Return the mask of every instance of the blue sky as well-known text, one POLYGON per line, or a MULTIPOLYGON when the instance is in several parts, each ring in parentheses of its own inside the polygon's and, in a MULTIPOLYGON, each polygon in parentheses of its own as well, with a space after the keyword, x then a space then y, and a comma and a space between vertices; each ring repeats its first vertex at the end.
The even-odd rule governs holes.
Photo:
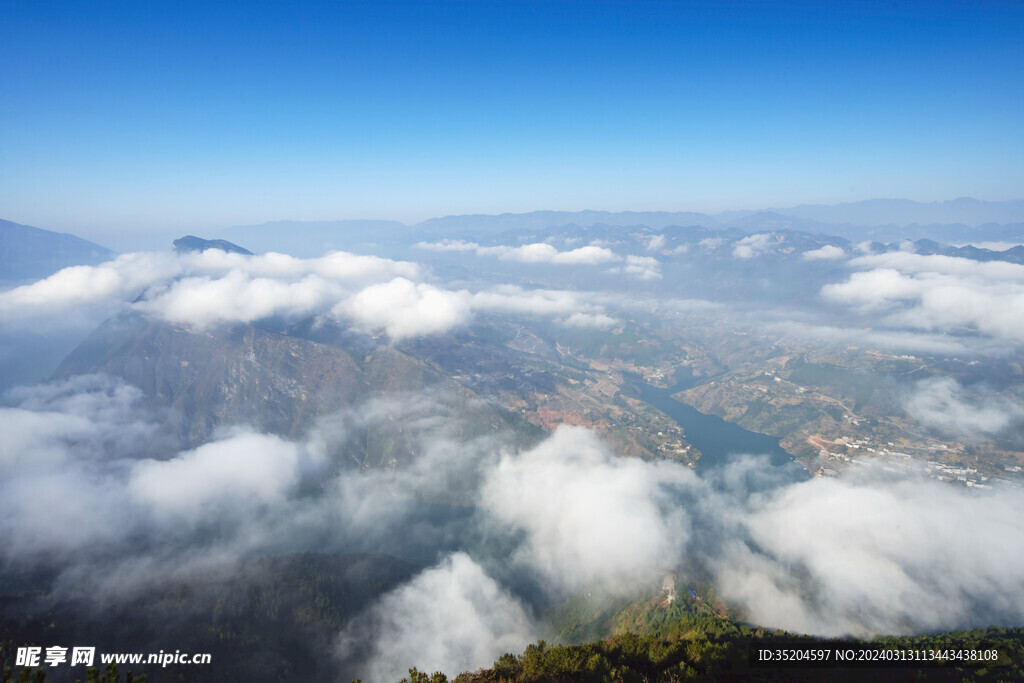
POLYGON ((1021 198, 1024 181, 1024 3, 861 2, 855 3, 531 1, 309 2, 73 2, 0 0, 0 217, 43 227, 88 233, 100 230, 195 230, 284 219, 394 218, 408 223, 443 214, 564 209, 710 211, 898 197, 929 201, 968 196, 995 200, 1021 198))

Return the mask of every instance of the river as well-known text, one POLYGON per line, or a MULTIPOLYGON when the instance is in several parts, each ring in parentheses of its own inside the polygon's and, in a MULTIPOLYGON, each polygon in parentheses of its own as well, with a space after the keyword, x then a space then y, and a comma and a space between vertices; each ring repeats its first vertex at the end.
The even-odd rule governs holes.
MULTIPOLYGON (((692 387, 707 379, 693 377, 691 370, 688 375, 667 390, 644 383, 638 375, 628 376, 641 399, 663 412, 683 428, 686 441, 702 452, 698 472, 724 466, 739 456, 749 454, 762 454, 768 456, 772 465, 787 470, 786 474, 794 480, 806 479, 810 475, 779 444, 778 438, 750 431, 714 415, 704 414, 692 407, 674 399, 671 395, 692 387)), ((676 372, 678 379, 682 372, 676 372)))

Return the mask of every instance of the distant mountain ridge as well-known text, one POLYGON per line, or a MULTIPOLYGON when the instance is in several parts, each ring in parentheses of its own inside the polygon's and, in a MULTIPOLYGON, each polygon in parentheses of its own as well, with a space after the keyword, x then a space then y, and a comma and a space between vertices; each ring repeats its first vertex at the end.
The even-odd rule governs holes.
POLYGON ((774 220, 793 223, 789 229, 808 230, 796 224, 837 225, 852 225, 869 227, 941 224, 962 224, 969 227, 978 227, 987 224, 1011 224, 1024 222, 1024 199, 993 202, 964 197, 944 202, 918 202, 906 199, 874 199, 830 205, 808 204, 787 208, 770 208, 712 213, 690 212, 644 212, 628 211, 614 212, 587 210, 574 212, 558 211, 536 211, 524 213, 453 215, 429 219, 414 226, 416 230, 430 230, 441 226, 459 229, 472 226, 482 230, 499 230, 511 227, 535 229, 573 223, 584 225, 599 223, 615 226, 642 225, 656 229, 672 226, 700 225, 706 227, 733 226, 774 220))
POLYGON ((96 265, 110 260, 117 256, 117 252, 76 236, 20 224, 0 219, 0 282, 16 283, 44 278, 66 267, 81 265, 96 265))
POLYGON ((200 252, 209 249, 219 249, 229 253, 236 253, 244 255, 254 255, 252 252, 231 242, 222 239, 210 240, 190 235, 188 235, 173 241, 173 247, 177 253, 200 252))
POLYGON ((789 208, 767 210, 795 217, 835 224, 844 223, 870 226, 924 224, 942 224, 961 223, 971 227, 977 227, 987 223, 1006 224, 1024 222, 1024 199, 1007 201, 992 202, 963 197, 948 201, 923 203, 905 199, 875 199, 831 205, 801 205, 789 208))
POLYGON ((441 229, 460 231, 467 230, 494 232, 510 229, 540 229, 557 225, 577 224, 583 226, 601 224, 612 226, 644 226, 655 229, 659 229, 675 225, 685 226, 692 225, 718 226, 719 222, 708 214, 692 212, 642 212, 630 211, 614 212, 586 210, 577 212, 557 211, 537 211, 525 213, 506 213, 498 215, 477 214, 471 215, 454 215, 429 219, 414 226, 414 230, 432 232, 441 229))
POLYGON ((584 228, 603 226, 615 228, 640 227, 658 231, 671 227, 739 230, 748 234, 781 230, 840 236, 854 242, 871 240, 883 242, 924 238, 954 242, 1024 240, 1024 200, 992 202, 963 198, 942 202, 919 202, 903 199, 876 199, 832 205, 802 205, 794 207, 720 212, 713 214, 695 212, 575 211, 544 210, 520 213, 447 215, 426 220, 411 226, 394 221, 354 220, 306 222, 286 221, 229 228, 220 233, 227 238, 248 245, 256 251, 282 251, 298 256, 318 256, 332 249, 362 251, 373 246, 408 247, 418 242, 459 239, 474 242, 518 232, 532 233, 569 226, 584 228))
MULTIPOLYGON (((875 199, 831 205, 801 205, 793 207, 721 212, 713 214, 695 212, 581 211, 537 211, 522 213, 447 215, 410 225, 388 220, 280 221, 223 229, 218 240, 187 236, 175 241, 176 250, 219 248, 238 253, 261 253, 276 251, 302 257, 316 257, 332 250, 372 252, 385 245, 403 259, 423 256, 410 248, 418 242, 457 239, 476 242, 518 232, 539 232, 568 226, 625 228, 640 227, 659 232, 670 227, 701 228, 713 231, 740 231, 747 234, 785 230, 841 237, 855 243, 864 240, 882 242, 928 239, 951 244, 995 241, 1024 242, 1024 200, 989 202, 966 197, 942 202, 917 202, 905 199, 875 199)), ((0 281, 15 283, 45 277, 66 266, 99 264, 117 255, 113 250, 74 236, 0 220, 0 281)))
POLYGON ((258 253, 279 252, 301 257, 316 257, 333 250, 353 250, 358 244, 381 241, 388 244, 408 232, 409 227, 397 221, 377 220, 341 220, 337 221, 277 221, 256 225, 231 227, 219 233, 225 238, 244 244, 258 253))

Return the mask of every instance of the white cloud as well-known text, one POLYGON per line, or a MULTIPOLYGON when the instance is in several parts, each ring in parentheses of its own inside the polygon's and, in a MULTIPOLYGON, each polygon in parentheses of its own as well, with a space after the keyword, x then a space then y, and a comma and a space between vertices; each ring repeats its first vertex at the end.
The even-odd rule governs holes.
POLYGON ((980 262, 964 258, 935 255, 919 255, 902 251, 855 258, 849 263, 852 267, 869 269, 853 273, 845 282, 827 285, 822 288, 822 295, 829 300, 858 306, 866 311, 888 310, 889 316, 883 320, 891 326, 946 331, 973 330, 989 336, 1019 343, 1024 339, 1024 266, 1003 262, 980 262))
POLYGON ((1005 251, 1021 245, 1021 242, 1005 241, 977 241, 973 242, 962 242, 954 244, 953 246, 963 247, 964 246, 973 246, 979 249, 985 249, 997 252, 1005 251))
POLYGON ((183 264, 171 254, 138 253, 121 255, 112 261, 95 266, 76 266, 63 269, 44 279, 0 293, 0 311, 9 318, 30 317, 58 314, 63 311, 134 297, 153 283, 177 276, 183 271, 183 264))
POLYGON ((246 323, 280 314, 296 317, 320 313, 346 294, 346 290, 336 283, 317 275, 309 275, 298 281, 281 280, 264 277, 254 278, 241 270, 233 270, 220 277, 189 277, 175 280, 166 287, 152 291, 148 297, 133 306, 137 310, 153 314, 171 322, 189 324, 201 329, 221 323, 246 323))
POLYGON ((562 322, 562 324, 569 327, 588 328, 607 329, 613 327, 621 322, 617 319, 605 314, 597 313, 589 313, 575 312, 562 322))
POLYGON ((988 351, 994 353, 1005 353, 1006 348, 990 343, 980 345, 976 342, 969 345, 964 342, 973 341, 942 334, 903 330, 867 329, 825 325, 816 325, 798 322, 788 321, 766 325, 766 329, 775 330, 797 339, 810 339, 847 347, 851 344, 902 352, 920 352, 946 354, 958 354, 968 352, 988 351))
MULTIPOLYGON (((591 431, 563 426, 537 446, 514 453, 500 437, 464 438, 464 404, 435 393, 382 399, 325 420, 307 439, 291 440, 239 430, 191 451, 177 452, 162 442, 135 389, 98 376, 15 392, 16 407, 0 409, 0 428, 13 440, 0 459, 0 533, 6 541, 0 552, 5 562, 59 558, 76 572, 66 585, 122 587, 131 580, 160 581, 186 560, 198 567, 260 553, 386 551, 387 543, 416 541, 447 556, 455 537, 466 547, 392 592, 345 631, 348 637, 373 643, 371 672, 393 679, 391 666, 455 672, 480 667, 540 636, 538 627, 509 589, 524 572, 559 594, 598 584, 626 594, 681 566, 706 568, 717 591, 757 623, 825 635, 914 632, 1020 621, 1024 614, 1024 492, 1013 489, 966 490, 919 477, 913 471, 891 474, 869 465, 838 480, 783 482, 764 460, 742 460, 703 480, 682 464, 619 457, 591 431), (315 469, 315 465, 344 454, 358 428, 399 423, 419 454, 407 468, 366 471, 315 469), (465 491, 463 501, 478 501, 471 526, 496 542, 478 545, 448 522, 424 517, 416 498, 430 500, 453 490, 465 491), (315 488, 300 485, 309 469, 315 470, 315 488), (748 484, 775 480, 774 489, 748 484), (155 539, 143 549, 137 539, 155 539)), ((1008 412, 997 398, 974 400, 955 386, 936 382, 919 386, 931 396, 921 404, 939 420, 966 410, 965 428, 985 431, 1006 428, 988 409, 1008 412)))
POLYGON ((638 256, 630 255, 626 257, 626 264, 619 268, 612 269, 612 272, 621 272, 638 278, 642 280, 648 280, 661 279, 662 275, 660 270, 661 264, 658 260, 652 257, 638 256))
POLYGON ((478 310, 486 310, 534 314, 563 314, 583 310, 594 310, 595 306, 586 301, 583 295, 574 291, 539 289, 528 290, 514 285, 501 285, 474 294, 472 298, 473 307, 478 310))
POLYGON ((869 271, 853 273, 847 281, 843 283, 825 285, 821 291, 827 299, 871 307, 883 306, 897 300, 907 300, 919 297, 927 287, 927 283, 915 279, 889 267, 869 271))
POLYGON ((593 246, 586 246, 560 253, 554 246, 543 243, 534 243, 515 248, 503 254, 501 259, 532 263, 575 264, 599 264, 619 260, 618 256, 608 248, 593 246))
POLYGON ((687 525, 684 511, 670 503, 672 489, 695 484, 696 478, 687 468, 668 463, 648 463, 640 460, 616 457, 590 430, 562 425, 544 442, 530 451, 503 457, 484 484, 479 503, 498 520, 526 533, 517 558, 542 574, 552 587, 571 592, 584 584, 599 583, 611 591, 628 589, 676 565, 687 538, 687 525))
POLYGON ((992 394, 970 396, 956 380, 947 376, 920 381, 907 399, 905 407, 908 414, 926 426, 961 439, 972 440, 999 433, 1024 417, 1024 411, 1019 404, 992 394))
POLYGON ((167 447, 151 417, 141 406, 142 393, 137 389, 97 374, 29 388, 20 388, 7 394, 18 405, 0 409, 0 486, 0 499, 4 500, 4 515, 0 515, 0 535, 7 540, 1 552, 8 558, 29 558, 65 549, 76 551, 120 540, 133 523, 120 499, 110 492, 120 490, 131 459, 164 452, 167 447))
POLYGON ((666 242, 666 237, 662 234, 657 234, 650 237, 645 247, 648 251, 657 251, 663 248, 666 242))
POLYGON ((142 460, 134 466, 128 484, 128 494, 138 503, 158 515, 192 519, 215 517, 265 505, 281 504, 298 481, 299 447, 274 436, 242 432, 227 438, 205 444, 191 451, 185 452, 170 460, 142 460))
POLYGON ((543 263, 569 265, 592 265, 618 261, 622 259, 608 248, 590 245, 567 251, 560 251, 549 243, 533 243, 517 247, 501 246, 486 247, 472 242, 444 240, 436 243, 419 242, 416 247, 421 249, 437 251, 454 251, 465 252, 472 251, 481 256, 496 256, 503 260, 527 263, 543 263))
POLYGON ((801 257, 805 260, 833 260, 845 257, 845 251, 840 247, 833 245, 825 245, 817 249, 805 252, 801 257))
POLYGON ((250 320, 263 309, 274 312, 285 307, 281 300, 293 297, 299 302, 295 310, 304 311, 310 306, 309 298, 328 294, 336 296, 343 286, 355 286, 398 276, 415 278, 420 276, 420 268, 414 263, 336 252, 315 259, 301 259, 277 253, 249 256, 211 249, 200 253, 137 253, 121 255, 112 261, 95 266, 77 266, 64 269, 42 280, 0 293, 0 310, 11 317, 30 317, 56 314, 86 305, 124 303, 154 288, 141 307, 162 308, 152 299, 160 299, 178 314, 187 317, 186 306, 196 306, 200 322, 235 319, 250 320), (184 304, 180 299, 190 296, 205 300, 184 304), (222 314, 217 311, 219 305, 228 309, 222 314))
POLYGON ((437 566, 424 571, 407 583, 383 597, 368 614, 356 620, 338 640, 343 657, 363 639, 372 634, 372 654, 362 674, 363 679, 378 681, 398 680, 413 666, 424 672, 444 671, 451 678, 463 671, 476 670, 489 665, 505 652, 519 652, 535 638, 536 628, 528 614, 518 600, 505 590, 465 553, 458 552, 448 556, 437 566))
POLYGON ((223 274, 235 271, 241 271, 253 277, 283 278, 300 279, 314 274, 327 279, 349 283, 368 283, 399 276, 415 279, 423 276, 419 265, 411 262, 394 260, 373 256, 334 251, 319 257, 305 259, 273 252, 252 256, 230 253, 215 249, 210 249, 200 253, 193 252, 180 255, 179 258, 188 272, 200 274, 223 274))
POLYGON ((392 339, 438 333, 469 322, 471 315, 470 296, 466 291, 451 292, 428 284, 414 283, 404 278, 397 278, 389 282, 369 286, 333 309, 334 314, 352 317, 369 330, 383 328, 392 339))
POLYGON ((602 585, 613 592, 647 584, 683 562, 700 564, 713 572, 716 590, 731 604, 742 607, 755 623, 822 635, 909 633, 1007 622, 1024 617, 1024 516, 1018 514, 1024 499, 1018 490, 971 491, 925 478, 912 467, 896 474, 870 464, 837 480, 822 479, 785 483, 764 458, 739 459, 704 482, 676 462, 651 463, 616 457, 588 431, 563 427, 536 448, 517 454, 506 454, 485 480, 480 501, 489 513, 523 535, 514 563, 542 575, 545 585, 566 591, 602 585))
POLYGON ((453 240, 445 239, 438 242, 431 243, 422 241, 415 244, 415 248, 432 251, 450 251, 461 252, 476 251, 480 248, 479 244, 462 240, 453 240))
POLYGON ((922 255, 904 252, 886 252, 886 253, 859 257, 851 261, 851 267, 878 268, 891 268, 903 273, 918 274, 923 273, 978 277, 986 280, 1018 282, 1024 280, 1024 265, 1001 261, 978 261, 966 258, 941 255, 922 255))
MULTIPOLYGON (((324 315, 353 322, 356 327, 370 333, 384 332, 392 339, 442 333, 471 321, 474 311, 502 311, 546 315, 603 314, 603 306, 587 301, 587 295, 557 290, 526 290, 513 286, 498 286, 473 293, 463 290, 454 291, 420 281, 421 268, 414 263, 336 252, 311 260, 273 253, 253 257, 210 249, 199 254, 129 254, 99 266, 68 268, 42 281, 0 293, 0 312, 35 325, 45 315, 54 320, 83 312, 89 304, 96 310, 89 314, 93 325, 119 311, 135 311, 201 331, 220 324, 250 323, 275 316, 291 319, 324 315)), ((553 263, 600 263, 616 256, 606 249, 589 246, 562 253, 543 243, 514 249, 500 248, 503 257, 553 263)), ((642 277, 657 277, 657 261, 643 257, 629 257, 628 268, 642 277)), ((462 248, 462 243, 443 248, 462 248)))
POLYGON ((738 514, 723 511, 749 535, 750 543, 733 534, 714 563, 722 596, 744 606, 754 622, 799 632, 832 636, 907 633, 989 625, 1024 616, 1024 577, 1019 564, 1024 557, 1024 523, 1017 511, 1022 501, 1020 492, 1004 490, 982 495, 907 473, 900 475, 883 474, 868 466, 861 475, 835 480, 819 478, 785 487, 755 500, 738 514))
POLYGON ((774 235, 770 233, 759 233, 742 238, 737 241, 733 249, 732 254, 735 258, 748 259, 767 250, 772 242, 774 235))
MULTIPOLYGON (((0 533, 7 541, 0 551, 3 562, 74 553, 76 562, 87 564, 96 552, 106 561, 135 559, 131 540, 140 536, 159 539, 174 551, 175 544, 215 526, 219 534, 203 538, 224 558, 259 550, 274 552, 336 551, 353 542, 378 548, 408 524, 416 497, 467 496, 481 477, 480 470, 496 460, 504 435, 464 438, 474 405, 464 397, 429 391, 411 396, 393 395, 322 419, 306 438, 290 440, 237 427, 192 450, 178 452, 172 439, 160 431, 161 418, 145 409, 140 390, 99 374, 18 390, 9 395, 19 405, 0 409, 0 428, 5 434, 0 451, 0 496, 5 502, 5 515, 0 516, 0 533), (331 469, 341 455, 348 461, 353 435, 390 429, 396 422, 418 457, 407 469, 396 472, 386 469, 365 472, 331 469), (300 493, 300 484, 315 482, 319 496, 300 493)), ((430 543, 429 524, 419 521, 423 543, 430 543)))
POLYGON ((128 254, 101 265, 68 268, 37 282, 0 293, 0 310, 14 319, 63 315, 89 305, 97 306, 99 320, 118 310, 134 309, 175 322, 202 327, 223 323, 249 322, 274 315, 301 316, 323 313, 368 284, 399 277, 418 277, 421 269, 414 263, 336 252, 314 259, 299 259, 274 252, 254 257, 209 249, 199 254, 148 253, 128 254))

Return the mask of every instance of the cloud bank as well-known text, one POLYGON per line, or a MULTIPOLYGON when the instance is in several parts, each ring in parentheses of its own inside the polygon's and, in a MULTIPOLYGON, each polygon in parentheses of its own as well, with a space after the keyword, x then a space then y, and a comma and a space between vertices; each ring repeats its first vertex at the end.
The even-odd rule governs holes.
POLYGON ((481 566, 465 553, 457 552, 446 557, 436 566, 425 570, 408 583, 384 596, 368 613, 360 617, 339 636, 339 656, 346 657, 371 634, 370 655, 360 674, 364 679, 378 681, 398 680, 413 666, 425 672, 443 671, 455 674, 488 665, 506 652, 520 652, 536 638, 537 625, 519 600, 495 581, 481 566))
POLYGON ((732 251, 733 258, 748 259, 766 251, 770 248, 774 235, 770 233, 759 233, 742 238, 737 241, 732 251))
POLYGON ((622 259, 608 248, 590 245, 567 251, 560 251, 552 245, 545 243, 532 243, 517 247, 501 246, 482 246, 476 243, 459 240, 443 240, 439 242, 421 242, 414 245, 420 249, 436 251, 472 252, 479 256, 495 256, 503 260, 524 263, 569 265, 594 265, 617 261, 622 259))
POLYGON ((656 280, 662 278, 661 269, 661 263, 653 257, 637 256, 630 255, 625 257, 625 265, 610 270, 610 272, 619 272, 630 275, 642 280, 656 280))
MULTIPOLYGON (((502 260, 524 263, 571 265, 597 265, 609 263, 623 263, 607 272, 627 274, 642 280, 661 279, 661 262, 654 257, 631 255, 621 256, 606 247, 593 244, 566 251, 560 251, 550 244, 544 243, 533 243, 517 247, 499 246, 482 246, 476 243, 459 240, 443 240, 439 242, 422 242, 415 244, 417 248, 430 251, 474 253, 479 256, 496 256, 502 260)), ((655 235, 644 248, 651 251, 659 250, 666 239, 661 235, 655 235)))
POLYGON ((585 584, 598 583, 613 592, 618 586, 626 590, 654 578, 680 563, 679 551, 685 546, 688 525, 684 509, 672 504, 672 489, 696 484, 696 477, 689 469, 666 463, 649 463, 636 459, 619 458, 589 430, 562 425, 545 443, 527 452, 503 457, 484 482, 480 505, 501 522, 525 533, 525 539, 514 559, 542 573, 547 585, 564 592, 573 592, 585 584))
MULTIPOLYGON (((49 563, 74 577, 57 585, 114 597, 190 573, 189 567, 227 566, 254 555, 302 552, 417 552, 431 566, 385 596, 338 634, 337 655, 366 652, 361 671, 388 678, 412 665, 451 673, 478 668, 538 637, 541 626, 529 604, 538 597, 517 592, 524 585, 545 586, 548 604, 581 589, 621 593, 657 589, 662 571, 706 574, 721 595, 759 624, 824 635, 918 632, 1024 621, 1024 492, 1014 489, 969 490, 930 480, 910 468, 893 473, 869 464, 836 480, 785 481, 765 458, 743 458, 701 477, 680 463, 620 458, 590 430, 563 426, 536 446, 513 448, 510 434, 467 437, 469 412, 434 392, 386 398, 323 419, 309 435, 291 440, 238 426, 195 449, 178 452, 161 434, 139 391, 104 376, 91 376, 11 393, 11 405, 1 409, 0 496, 5 501, 0 556, 7 565, 49 563), (419 455, 405 467, 364 470, 343 466, 350 440, 361 426, 391 424, 400 423, 419 455), (423 500, 461 500, 455 517, 424 515, 423 500)), ((946 399, 925 401, 923 410, 955 410, 951 401, 967 401, 953 386, 921 384, 946 399)), ((975 430, 997 429, 1000 421, 976 411, 964 425, 975 430)))
MULTIPOLYGON (((276 253, 248 256, 213 249, 200 253, 127 254, 102 265, 67 268, 43 280, 0 293, 0 312, 10 319, 36 324, 89 310, 93 325, 119 311, 134 311, 203 331, 217 325, 253 322, 274 317, 296 320, 311 316, 326 316, 372 334, 384 333, 392 340, 443 333, 467 324, 480 311, 562 316, 578 313, 595 316, 592 321, 607 324, 604 306, 592 295, 563 290, 526 289, 501 285, 477 291, 454 290, 426 281, 426 274, 418 264, 334 251, 320 258, 302 259, 276 253)), ((590 246, 556 255, 558 263, 603 263, 606 250, 590 246)), ((640 278, 656 277, 657 261, 631 256, 628 265, 640 278)), ((531 258, 546 259, 551 245, 528 245, 531 258)))
POLYGON ((920 632, 999 623, 1019 623, 1024 613, 1024 573, 1018 564, 1024 556, 1021 515, 1024 498, 1019 490, 1000 490, 984 496, 908 473, 892 478, 870 468, 845 480, 816 479, 787 487, 746 505, 728 517, 738 531, 712 561, 722 596, 743 605, 754 622, 828 636, 920 632), (747 534, 748 543, 737 540, 747 534))
POLYGON ((971 396, 954 378, 940 377, 922 381, 917 384, 905 404, 906 412, 923 425, 947 435, 969 442, 996 435, 1024 419, 1024 412, 1017 403, 990 393, 971 396))
POLYGON ((859 269, 844 282, 825 285, 820 292, 827 301, 849 305, 876 316, 880 315, 887 326, 954 333, 972 332, 1019 345, 1024 339, 1024 266, 1006 262, 982 262, 963 258, 938 255, 922 255, 900 251, 860 257, 850 261, 850 266, 859 269))
POLYGON ((826 245, 816 249, 807 251, 803 253, 802 258, 805 260, 833 260, 843 258, 846 253, 842 248, 834 245, 826 245))

